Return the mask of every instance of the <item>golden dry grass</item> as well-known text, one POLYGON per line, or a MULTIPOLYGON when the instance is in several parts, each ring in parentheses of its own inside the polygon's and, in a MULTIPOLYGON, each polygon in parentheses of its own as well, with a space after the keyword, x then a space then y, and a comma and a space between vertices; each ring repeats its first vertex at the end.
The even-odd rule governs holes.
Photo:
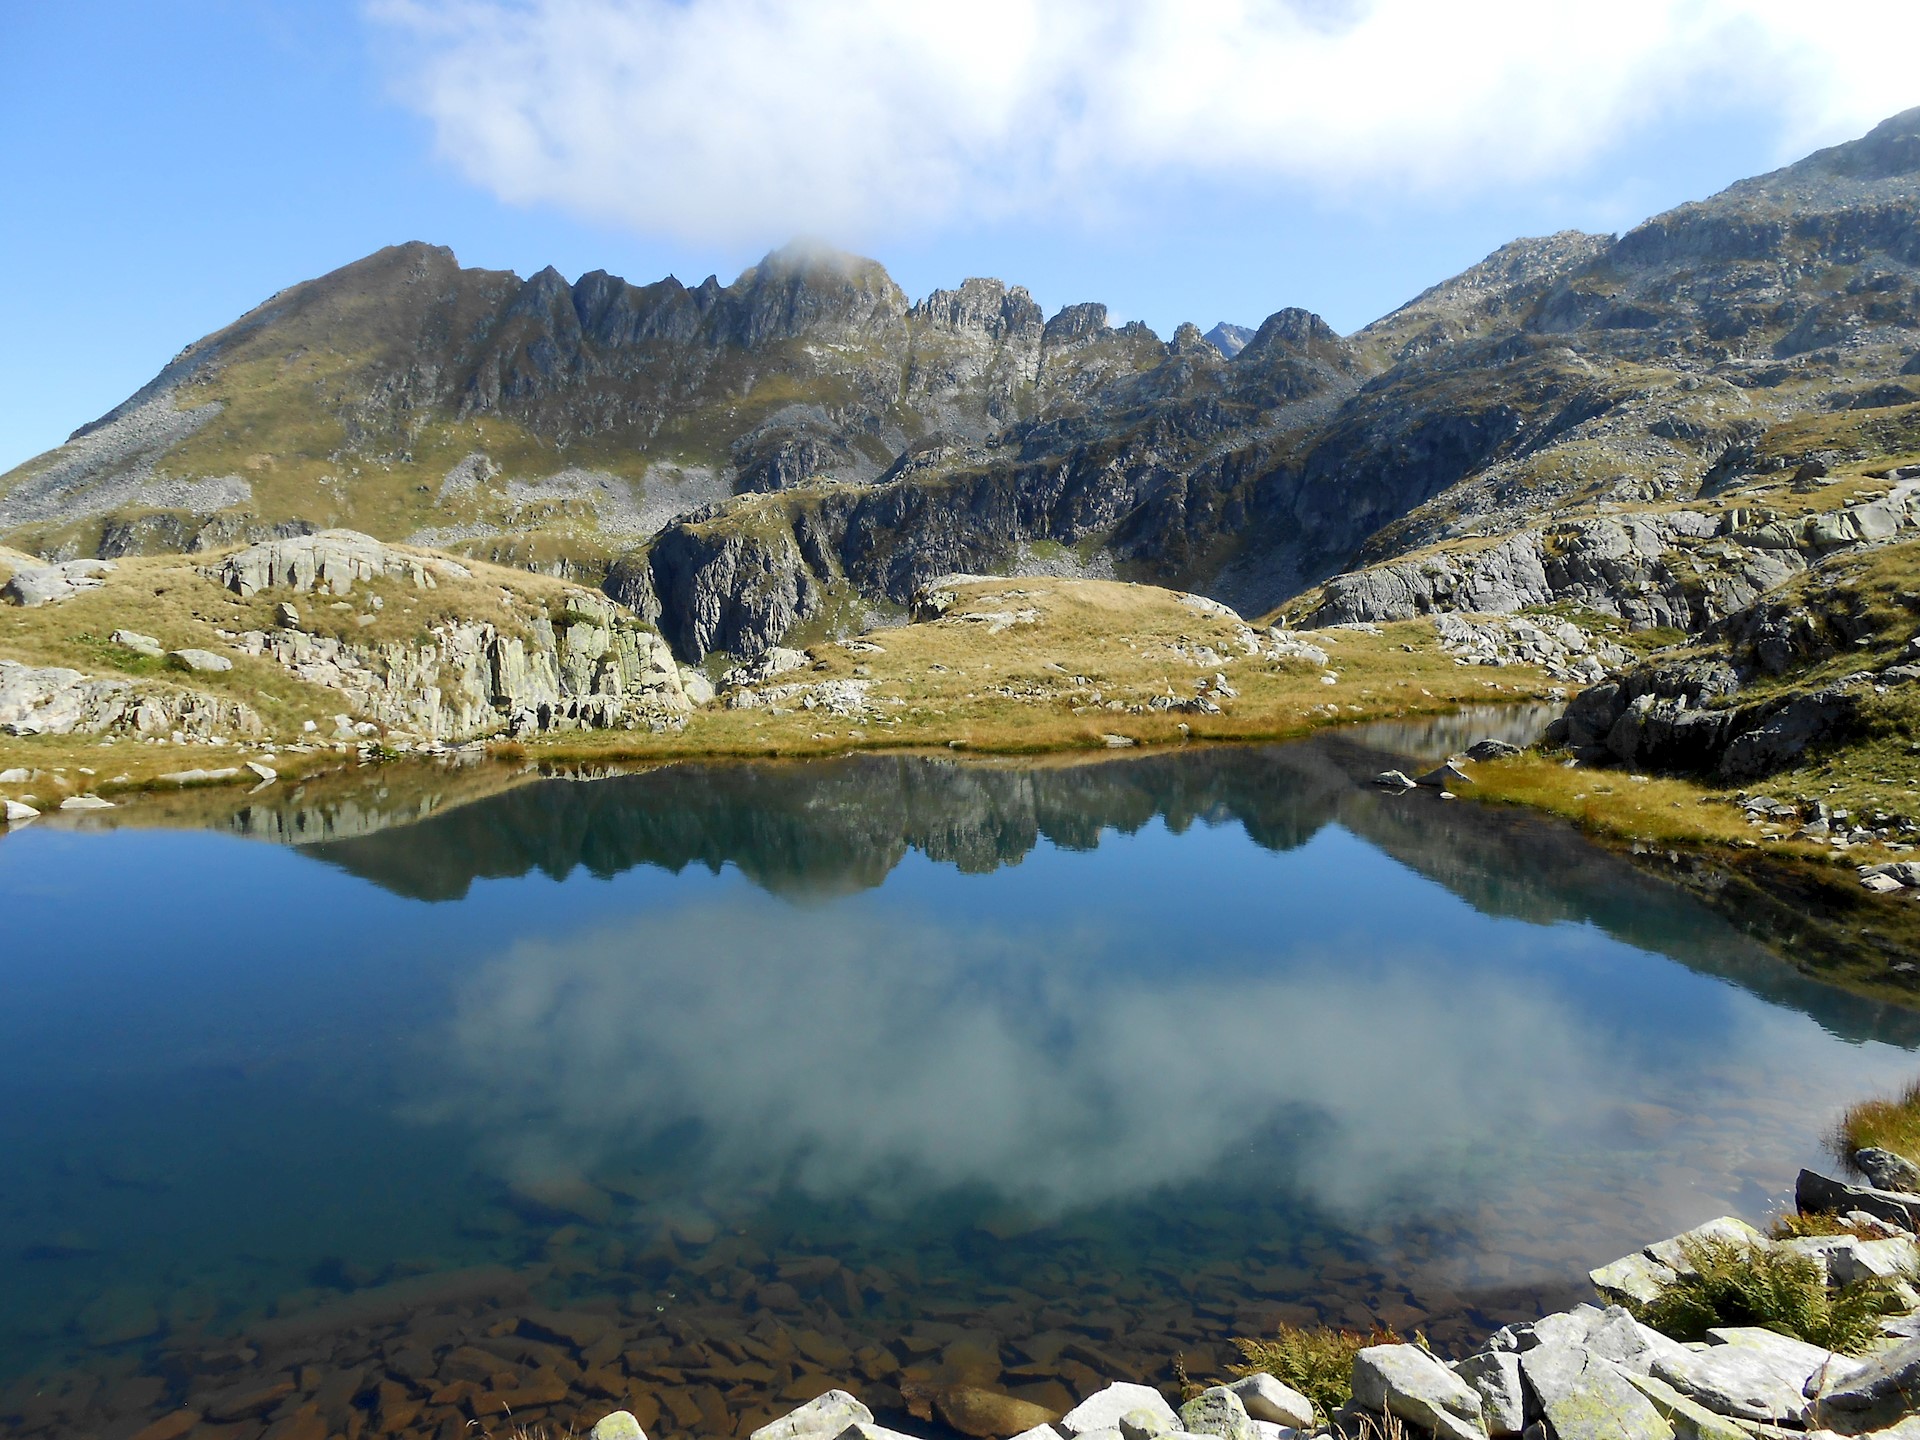
POLYGON ((1327 671, 1306 662, 1247 656, 1236 640, 1241 624, 1189 607, 1176 592, 1119 582, 1027 578, 980 580, 958 586, 959 602, 939 621, 871 631, 851 640, 814 646, 810 668, 779 677, 776 683, 866 679, 873 718, 851 721, 808 710, 708 709, 677 737, 616 732, 556 737, 537 748, 571 756, 631 754, 807 754, 866 747, 939 746, 1002 753, 1101 748, 1112 734, 1146 745, 1208 740, 1284 738, 1334 723, 1449 710, 1463 703, 1529 699, 1545 693, 1547 681, 1540 672, 1508 668, 1492 680, 1485 669, 1456 665, 1436 644, 1430 626, 1420 621, 1385 627, 1380 635, 1338 630, 1308 637, 1330 653, 1327 671), (1198 682, 1220 674, 1238 694, 1217 715, 1147 708, 1156 697, 1194 698, 1198 682), (988 615, 1033 616, 997 629, 988 615), (1218 661, 1195 663, 1204 646, 1218 661))
POLYGON ((1871 1099, 1855 1105, 1844 1114, 1836 1128, 1832 1148, 1843 1161, 1861 1148, 1884 1148, 1920 1165, 1920 1079, 1898 1095, 1871 1099))

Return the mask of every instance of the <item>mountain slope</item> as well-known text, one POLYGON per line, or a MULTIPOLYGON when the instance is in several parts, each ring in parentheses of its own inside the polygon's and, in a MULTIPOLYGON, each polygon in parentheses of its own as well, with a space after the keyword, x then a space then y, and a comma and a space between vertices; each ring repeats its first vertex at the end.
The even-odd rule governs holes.
POLYGON ((1920 110, 1862 137, 1650 220, 1620 238, 1569 233, 1514 243, 1345 340, 1307 312, 1283 309, 1257 329, 1182 326, 1169 342, 1082 304, 1046 318, 1023 289, 980 278, 911 304, 876 262, 801 247, 778 252, 725 286, 466 270, 443 248, 400 245, 284 293, 184 352, 142 391, 62 447, 0 478, 0 537, 50 557, 214 548, 242 538, 338 524, 592 581, 652 617, 687 659, 717 648, 751 655, 796 629, 841 627, 904 602, 918 583, 951 570, 1117 575, 1196 589, 1259 613, 1337 577, 1330 617, 1365 619, 1453 605, 1454 586, 1421 583, 1426 568, 1453 575, 1482 609, 1560 603, 1698 630, 1790 573, 1748 546, 1722 596, 1699 603, 1681 572, 1709 539, 1657 517, 1807 463, 1903 455, 1920 408, 1920 110), (1568 544, 1586 557, 1560 588, 1486 582, 1487 552, 1544 575, 1568 544), (1636 611, 1637 586, 1668 596, 1636 611))

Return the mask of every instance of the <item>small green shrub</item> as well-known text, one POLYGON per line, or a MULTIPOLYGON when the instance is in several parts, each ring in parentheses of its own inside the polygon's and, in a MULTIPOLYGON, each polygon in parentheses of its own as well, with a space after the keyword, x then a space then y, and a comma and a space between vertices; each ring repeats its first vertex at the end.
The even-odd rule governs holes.
POLYGON ((1323 1420, 1350 1400, 1354 1354, 1369 1346, 1401 1343, 1393 1331, 1377 1330, 1369 1334, 1329 1328, 1282 1326, 1272 1339, 1236 1338, 1233 1342, 1242 1353, 1244 1362, 1227 1367, 1236 1376, 1267 1372, 1310 1400, 1323 1420))
POLYGON ((1829 1290, 1821 1266, 1811 1258, 1789 1250, 1769 1247, 1749 1248, 1730 1241, 1686 1242, 1682 1252, 1696 1273, 1679 1278, 1652 1301, 1632 1307, 1640 1322, 1681 1341, 1706 1340, 1711 1328, 1729 1326, 1766 1328, 1840 1353, 1857 1354, 1879 1338, 1875 1318, 1901 1306, 1893 1282, 1869 1277, 1829 1290))

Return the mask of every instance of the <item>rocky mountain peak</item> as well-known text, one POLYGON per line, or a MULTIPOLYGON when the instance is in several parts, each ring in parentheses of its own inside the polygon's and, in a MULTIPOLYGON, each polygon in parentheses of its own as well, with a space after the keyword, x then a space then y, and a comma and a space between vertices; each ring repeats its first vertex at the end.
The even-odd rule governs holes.
POLYGON ((1236 324, 1220 321, 1203 337, 1218 350, 1224 358, 1232 359, 1254 338, 1255 330, 1236 324))

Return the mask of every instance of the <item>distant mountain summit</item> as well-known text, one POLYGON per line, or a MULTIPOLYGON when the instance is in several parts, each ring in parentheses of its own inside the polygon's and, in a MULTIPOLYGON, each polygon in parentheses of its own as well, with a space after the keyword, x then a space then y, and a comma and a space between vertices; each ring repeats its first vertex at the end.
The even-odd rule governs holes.
POLYGON ((1089 302, 1046 315, 1022 287, 980 277, 912 302, 875 261, 808 244, 778 250, 728 284, 471 270, 430 244, 397 245, 282 293, 187 349, 119 408, 0 480, 0 540, 50 556, 203 550, 250 538, 340 525, 595 582, 654 617, 682 655, 743 651, 903 604, 916 583, 944 572, 1079 568, 1194 588, 1256 613, 1342 571, 1436 546, 1475 544, 1609 506, 1671 506, 1798 455, 1847 449, 1871 415, 1881 434, 1905 433, 1920 386, 1920 109, 1852 141, 1655 217, 1619 238, 1571 232, 1514 242, 1348 338, 1304 310, 1162 338, 1089 302))
POLYGON ((1226 359, 1233 359, 1254 337, 1255 331, 1243 326, 1222 321, 1205 333, 1204 338, 1216 348, 1226 359))

